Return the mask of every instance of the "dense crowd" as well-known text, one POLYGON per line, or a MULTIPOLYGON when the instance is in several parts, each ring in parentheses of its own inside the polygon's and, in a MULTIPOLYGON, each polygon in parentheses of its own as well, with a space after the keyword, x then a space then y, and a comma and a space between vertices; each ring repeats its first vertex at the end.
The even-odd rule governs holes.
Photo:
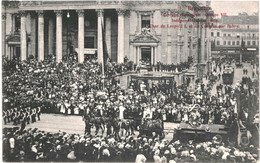
MULTIPOLYGON (((108 138, 115 136, 109 132, 112 127, 115 131, 116 125, 112 123, 123 121, 123 119, 133 119, 137 121, 144 119, 150 119, 154 120, 159 119, 170 122, 184 122, 196 126, 202 124, 223 124, 227 126, 238 126, 243 129, 247 129, 251 133, 250 144, 258 146, 258 134, 254 120, 255 116, 258 112, 258 96, 257 91, 254 85, 250 84, 250 79, 244 79, 233 87, 221 84, 216 87, 217 95, 211 94, 213 83, 209 83, 204 85, 202 81, 196 82, 195 86, 187 79, 181 86, 177 86, 175 82, 170 80, 148 81, 131 80, 128 90, 121 90, 119 81, 112 76, 127 71, 133 71, 132 63, 126 60, 124 64, 116 65, 108 61, 103 76, 101 66, 96 59, 90 59, 80 65, 73 57, 61 63, 56 63, 54 58, 49 58, 40 63, 33 59, 26 62, 17 62, 4 65, 6 71, 10 65, 10 70, 3 73, 3 90, 4 100, 3 119, 7 123, 12 121, 15 125, 21 123, 21 130, 14 133, 9 133, 5 140, 7 144, 16 140, 21 144, 25 142, 32 146, 24 145, 24 149, 19 145, 20 150, 14 150, 14 144, 9 144, 8 148, 11 151, 12 157, 7 159, 42 160, 65 160, 69 159, 76 160, 101 161, 118 159, 123 161, 134 158, 139 154, 143 154, 148 161, 157 153, 156 158, 164 157, 169 160, 173 158, 176 161, 182 161, 183 158, 177 154, 173 156, 167 154, 171 153, 171 149, 165 150, 159 149, 159 155, 157 150, 149 152, 155 144, 148 144, 153 142, 144 142, 144 144, 138 144, 138 139, 130 143, 117 135, 111 150, 108 144, 108 138), (72 135, 57 133, 46 133, 36 130, 24 130, 26 123, 35 122, 37 116, 39 120, 41 112, 71 114, 82 115, 85 121, 87 126, 92 119, 104 118, 99 121, 100 126, 93 124, 97 127, 107 127, 107 137, 100 138, 89 136, 72 135), (121 154, 125 152, 132 152, 132 155, 127 157, 121 154), (106 119, 114 119, 119 121, 106 121, 106 119), (105 146, 101 145, 103 141, 107 144, 105 146), (114 149, 119 149, 120 155, 117 155, 118 151, 114 149), (75 137, 79 138, 75 144, 75 137), (51 142, 46 144, 41 141, 51 142), (91 150, 92 153, 83 151, 91 150), (59 138, 54 137, 58 134, 59 138), (79 148, 85 148, 81 151, 79 148), (118 143, 122 143, 121 147, 118 143), (62 138, 67 135, 65 139, 62 138), (148 143, 147 147, 144 145, 148 143), (140 145, 142 150, 139 149, 140 145)), ((166 65, 158 63, 155 67, 155 71, 173 71, 178 72, 189 68, 190 62, 177 65, 166 65)), ((221 154, 216 152, 217 146, 212 146, 215 159, 237 160, 236 156, 228 158, 228 154, 232 149, 223 150, 221 154), (226 151, 225 157, 223 156, 226 151)), ((196 148, 192 148, 192 153, 186 148, 175 153, 185 153, 185 158, 191 161, 195 159, 204 160, 199 158, 194 152, 196 148)), ((250 155, 239 153, 239 159, 246 160, 246 155, 253 160, 250 155)), ((220 63, 215 70, 215 72, 222 72, 220 63)), ((204 152, 210 154, 213 152, 205 148, 204 152)), ((84 131, 89 134, 89 126, 84 131)), ((136 130, 139 124, 135 124, 134 129, 136 130)), ((157 139, 159 144, 163 143, 157 139)), ((237 137, 233 139, 236 141, 237 137)))
POLYGON ((167 64, 160 62, 155 63, 157 64, 151 64, 151 60, 147 59, 140 60, 140 62, 138 66, 137 65, 137 70, 138 70, 142 67, 147 67, 151 68, 149 69, 153 71, 164 72, 180 72, 184 70, 188 70, 191 66, 192 62, 192 57, 190 57, 189 56, 188 61, 184 62, 182 62, 179 64, 167 64))
POLYGON ((108 137, 73 134, 68 134, 64 132, 53 133, 41 131, 36 128, 34 129, 28 129, 21 132, 21 131, 13 129, 5 129, 3 139, 3 161, 28 161, 32 162, 47 161, 49 162, 54 161, 64 162, 65 161, 73 161, 110 162, 114 161, 119 162, 134 162, 138 163, 149 162, 154 162, 158 163, 163 162, 168 162, 172 163, 179 162, 252 162, 256 163, 259 158, 258 154, 259 152, 257 148, 252 145, 247 147, 237 147, 227 146, 222 143, 217 142, 215 136, 211 142, 195 142, 191 140, 186 143, 181 142, 178 140, 165 140, 153 139, 145 137, 135 137, 129 136, 116 139, 112 136, 108 137))

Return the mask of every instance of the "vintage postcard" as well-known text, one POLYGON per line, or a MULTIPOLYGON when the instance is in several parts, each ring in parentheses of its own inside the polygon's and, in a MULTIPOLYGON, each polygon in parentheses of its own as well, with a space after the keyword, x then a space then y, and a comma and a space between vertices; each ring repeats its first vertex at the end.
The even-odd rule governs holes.
POLYGON ((134 162, 138 163, 151 162, 161 163, 166 162, 259 162, 259 1, 190 1, 158 0, 1 0, 2 69, 2 162, 134 162))

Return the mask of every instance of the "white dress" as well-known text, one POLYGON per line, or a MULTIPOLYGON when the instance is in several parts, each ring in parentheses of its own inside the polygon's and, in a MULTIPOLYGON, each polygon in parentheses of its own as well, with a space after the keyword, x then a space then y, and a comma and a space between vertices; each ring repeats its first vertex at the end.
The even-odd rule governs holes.
POLYGON ((76 107, 74 109, 74 114, 78 115, 79 113, 79 109, 80 108, 76 107))
POLYGON ((63 104, 61 104, 60 112, 64 114, 65 112, 65 108, 63 104))
POLYGON ((119 119, 124 119, 124 113, 125 107, 121 106, 119 108, 119 119))

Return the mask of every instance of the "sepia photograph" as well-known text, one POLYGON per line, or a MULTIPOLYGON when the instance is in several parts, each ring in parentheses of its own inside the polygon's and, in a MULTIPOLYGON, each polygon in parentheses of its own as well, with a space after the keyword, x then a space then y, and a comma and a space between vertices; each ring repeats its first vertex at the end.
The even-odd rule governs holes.
POLYGON ((1 6, 2 64, 2 80, 1 88, 2 108, 1 162, 127 162, 144 163, 153 162, 157 163, 224 162, 242 162, 259 163, 259 1, 191 1, 157 0, 1 0, 1 6))

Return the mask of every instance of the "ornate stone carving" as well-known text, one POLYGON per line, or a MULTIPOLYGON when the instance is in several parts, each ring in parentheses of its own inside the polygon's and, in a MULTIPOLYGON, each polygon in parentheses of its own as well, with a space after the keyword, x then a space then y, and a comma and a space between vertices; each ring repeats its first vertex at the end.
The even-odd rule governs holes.
POLYGON ((168 14, 168 10, 164 9, 160 10, 161 12, 161 14, 162 16, 168 14))
POLYGON ((62 10, 56 10, 54 11, 56 14, 56 16, 62 16, 62 10))
POLYGON ((132 42, 135 43, 158 43, 159 41, 160 40, 153 35, 149 33, 141 33, 137 35, 136 35, 132 42))
POLYGON ((23 10, 20 10, 19 13, 21 17, 25 17, 27 14, 28 13, 23 10))
POLYGON ((122 16, 123 15, 124 16, 126 12, 126 10, 122 9, 118 9, 116 10, 118 14, 118 16, 122 16))
POLYGON ((96 11, 98 15, 98 17, 103 17, 104 15, 104 10, 102 9, 96 9, 96 11))
POLYGON ((2 21, 5 21, 6 19, 6 14, 4 12, 2 15, 2 21))
POLYGON ((37 12, 38 16, 43 16, 44 15, 44 11, 42 10, 38 10, 37 12))
POLYGON ((125 16, 127 16, 129 18, 131 16, 131 12, 128 10, 125 11, 125 16))
POLYGON ((37 6, 42 5, 42 1, 34 1, 30 0, 32 1, 20 1, 20 6, 37 6))
POLYGON ((2 1, 2 5, 6 8, 19 8, 20 2, 21 1, 2 1))
POLYGON ((81 10, 76 10, 76 11, 78 14, 78 16, 84 16, 85 11, 83 9, 81 10))
POLYGON ((175 9, 169 10, 170 12, 170 14, 179 14, 179 11, 175 9))

